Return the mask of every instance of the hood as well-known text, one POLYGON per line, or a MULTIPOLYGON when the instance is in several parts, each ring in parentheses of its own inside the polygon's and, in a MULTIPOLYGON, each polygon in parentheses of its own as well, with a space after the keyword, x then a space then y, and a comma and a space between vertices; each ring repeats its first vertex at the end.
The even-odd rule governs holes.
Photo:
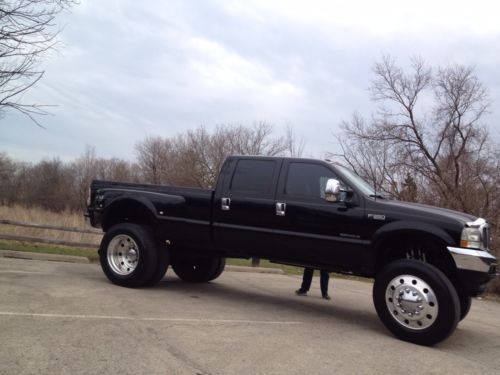
POLYGON ((377 200, 378 204, 382 203, 388 207, 400 208, 404 208, 416 215, 421 216, 433 215, 435 217, 439 216, 446 220, 450 220, 457 221, 464 225, 468 222, 474 221, 477 217, 468 214, 453 210, 423 204, 392 200, 377 200))

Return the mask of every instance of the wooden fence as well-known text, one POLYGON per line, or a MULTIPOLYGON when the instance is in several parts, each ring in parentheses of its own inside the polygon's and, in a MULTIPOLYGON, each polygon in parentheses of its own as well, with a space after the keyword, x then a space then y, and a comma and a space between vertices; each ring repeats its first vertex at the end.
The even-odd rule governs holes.
MULTIPOLYGON (((99 244, 52 239, 41 238, 37 237, 14 235, 0 232, 0 239, 19 241, 31 243, 40 243, 57 245, 71 247, 90 248, 95 249, 99 247, 99 244)), ((27 223, 9 220, 0 219, 0 225, 11 225, 15 226, 49 230, 69 232, 88 234, 99 236, 104 234, 102 231, 93 229, 84 229, 73 227, 53 226, 55 225, 37 224, 27 223)), ((252 267, 260 267, 260 258, 252 257, 251 263, 252 267)))
MULTIPOLYGON (((79 242, 62 240, 41 238, 36 237, 15 235, 0 232, 0 239, 20 241, 34 243, 39 243, 59 245, 71 247, 96 248, 100 245, 93 243, 79 242)), ((0 219, 0 224, 5 225, 11 225, 15 226, 49 230, 58 231, 91 234, 98 236, 102 236, 103 232, 98 230, 88 229, 84 229, 73 227, 67 227, 51 225, 26 223, 9 220, 0 219)))

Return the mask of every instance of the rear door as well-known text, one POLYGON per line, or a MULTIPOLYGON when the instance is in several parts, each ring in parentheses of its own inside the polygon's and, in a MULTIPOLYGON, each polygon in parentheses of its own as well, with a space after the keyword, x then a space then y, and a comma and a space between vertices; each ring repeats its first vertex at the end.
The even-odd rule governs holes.
POLYGON ((216 193, 213 212, 214 216, 213 230, 215 243, 217 247, 244 255, 260 256, 264 257, 271 253, 273 248, 273 230, 278 222, 275 213, 275 194, 282 162, 281 158, 246 157, 228 159, 228 165, 226 165, 221 186, 216 193))

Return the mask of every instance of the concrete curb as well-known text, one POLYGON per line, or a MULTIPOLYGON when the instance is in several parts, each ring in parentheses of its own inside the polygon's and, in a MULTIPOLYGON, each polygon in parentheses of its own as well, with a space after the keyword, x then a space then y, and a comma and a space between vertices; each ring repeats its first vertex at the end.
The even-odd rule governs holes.
MULTIPOLYGON (((22 259, 48 261, 54 261, 74 263, 91 263, 89 259, 85 257, 56 254, 27 252, 8 250, 0 250, 0 257, 22 259)), ((284 274, 284 270, 272 268, 253 267, 226 265, 225 271, 234 272, 247 272, 256 273, 279 274, 284 274)))
POLYGON ((90 263, 89 259, 85 257, 56 254, 43 253, 39 253, 19 251, 5 250, 0 250, 0 257, 22 259, 35 260, 50 261, 54 261, 74 263, 90 263))

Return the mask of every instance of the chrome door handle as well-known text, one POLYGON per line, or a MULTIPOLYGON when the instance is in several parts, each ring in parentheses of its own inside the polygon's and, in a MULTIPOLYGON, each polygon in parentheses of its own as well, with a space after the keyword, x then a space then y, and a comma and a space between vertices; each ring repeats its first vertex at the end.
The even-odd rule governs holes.
POLYGON ((221 201, 221 209, 224 211, 229 211, 230 209, 230 198, 222 198, 221 201))
POLYGON ((279 216, 285 216, 286 207, 286 203, 281 203, 277 202, 276 205, 276 215, 279 216))

